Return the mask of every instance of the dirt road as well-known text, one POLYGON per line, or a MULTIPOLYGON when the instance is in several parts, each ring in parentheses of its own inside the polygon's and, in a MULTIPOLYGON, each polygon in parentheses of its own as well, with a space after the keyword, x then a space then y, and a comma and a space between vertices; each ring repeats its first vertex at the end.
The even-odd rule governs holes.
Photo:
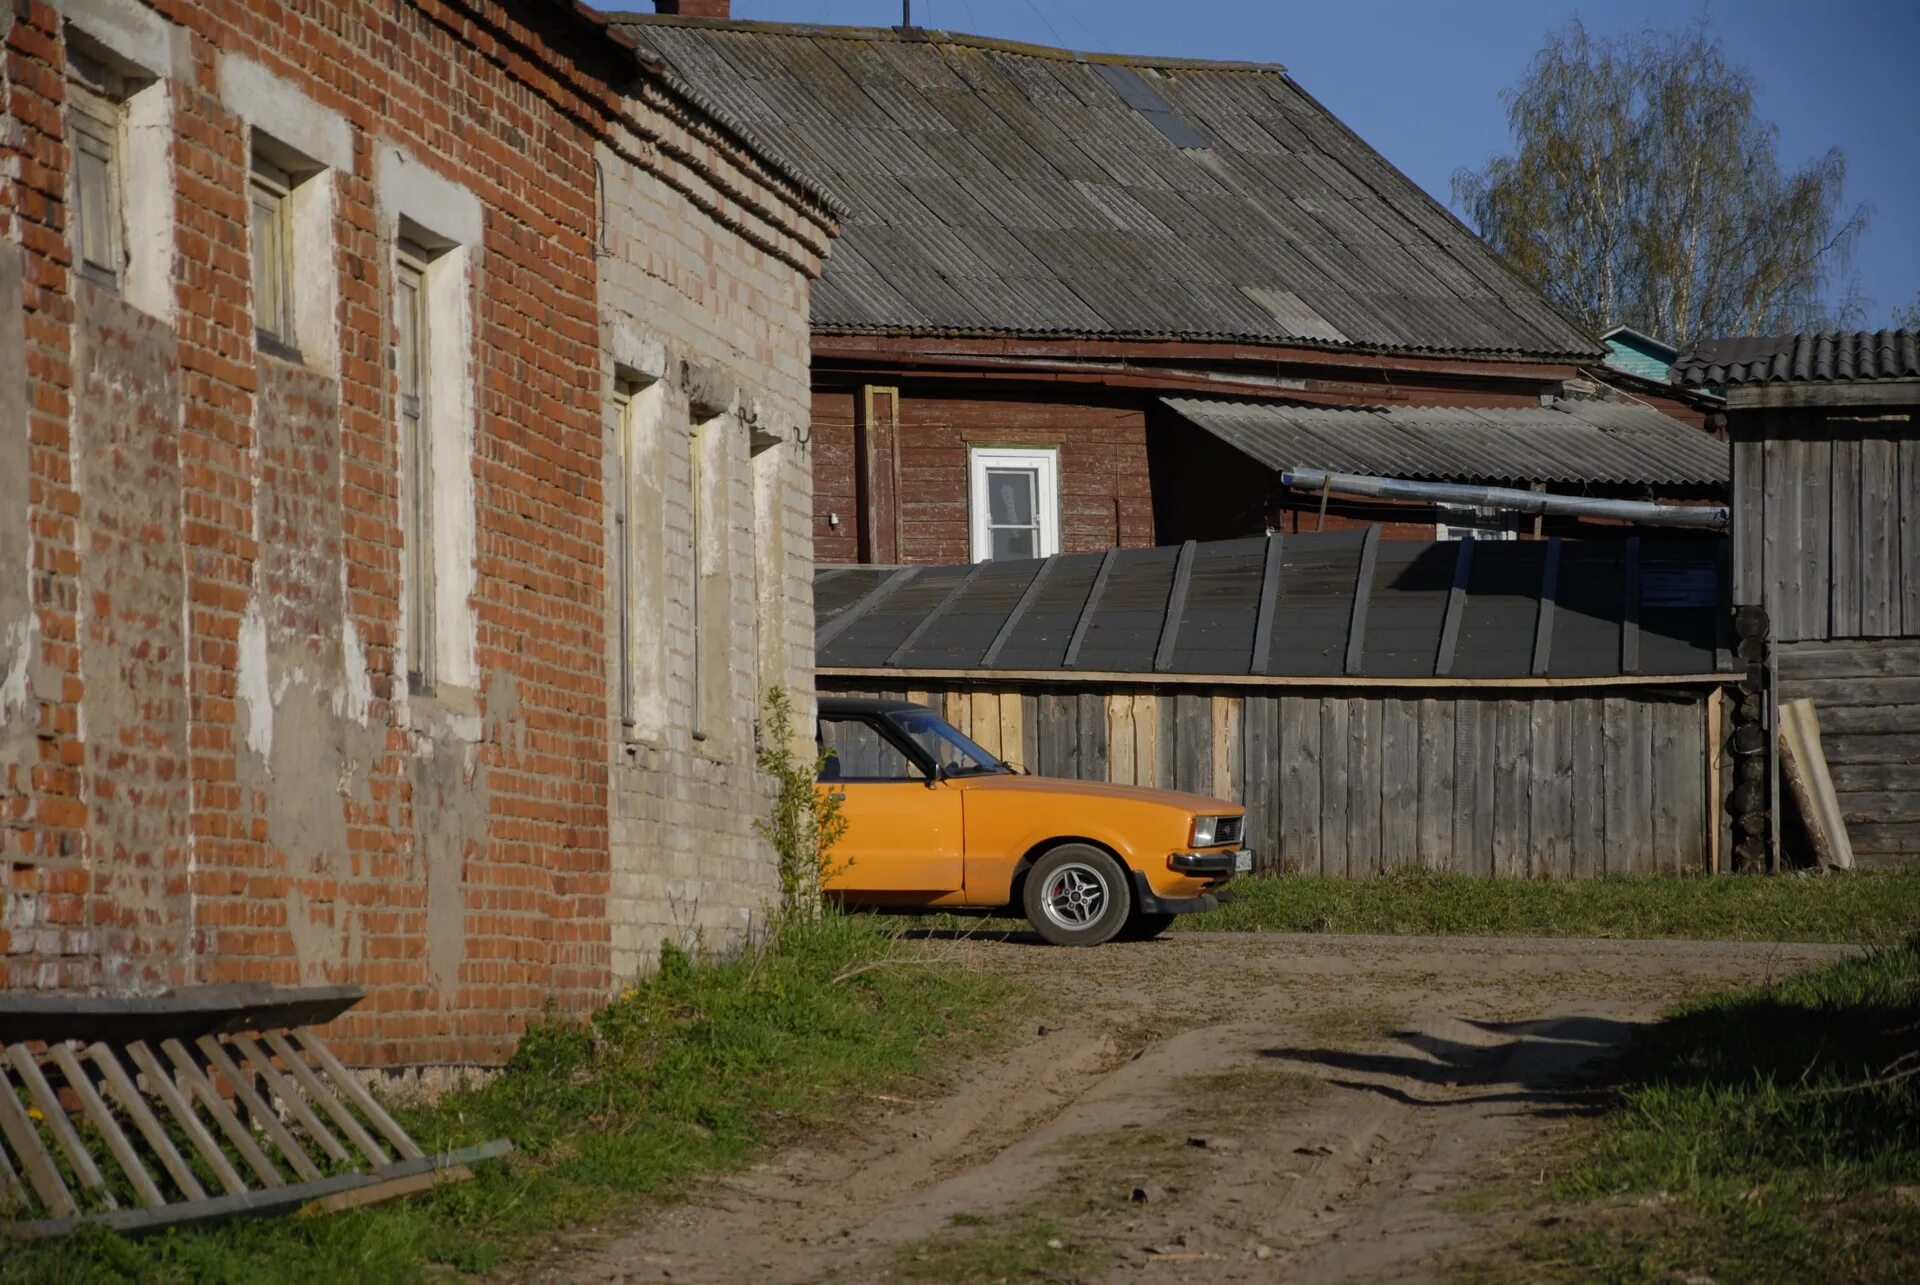
POLYGON ((587 1248, 569 1247, 529 1276, 554 1281, 798 1282, 1013 1278, 1219 1282, 1431 1281, 1446 1255, 1486 1229, 1463 1200, 1552 1121, 1589 1104, 1579 1068, 1611 1053, 1671 1001, 1707 990, 1757 982, 1847 953, 1850 948, 1796 945, 1177 934, 1157 942, 1075 951, 1042 947, 1025 938, 928 942, 928 949, 1023 981, 1043 998, 1006 1044, 934 1081, 873 1101, 851 1128, 789 1148, 587 1248))

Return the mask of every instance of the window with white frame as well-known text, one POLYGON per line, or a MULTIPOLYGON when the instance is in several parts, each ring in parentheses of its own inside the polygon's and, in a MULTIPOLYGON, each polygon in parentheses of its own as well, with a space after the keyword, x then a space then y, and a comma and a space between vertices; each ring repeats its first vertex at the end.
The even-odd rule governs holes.
POLYGON ((976 447, 970 451, 970 515, 972 559, 976 561, 1039 558, 1059 553, 1059 502, 1058 453, 1056 448, 976 447))

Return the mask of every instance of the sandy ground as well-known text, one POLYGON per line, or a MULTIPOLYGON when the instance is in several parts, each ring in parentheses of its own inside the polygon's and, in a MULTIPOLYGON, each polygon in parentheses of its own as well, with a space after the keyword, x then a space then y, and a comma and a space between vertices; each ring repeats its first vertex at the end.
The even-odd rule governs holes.
POLYGON ((1063 951, 1023 937, 928 942, 928 949, 1019 980, 1042 995, 1037 1010, 995 1051, 965 1060, 943 1077, 866 1103, 848 1128, 791 1146, 674 1204, 560 1250, 525 1275, 539 1281, 865 1282, 944 1274, 941 1242, 1011 1233, 1028 1210, 1046 1217, 1083 1256, 1060 1279, 1220 1282, 1433 1281, 1445 1257, 1490 1228, 1461 1196, 1481 1188, 1556 1119, 1588 1109, 1593 1096, 1580 1071, 1612 1053, 1671 1001, 1707 990, 1754 983, 1846 954, 1852 948, 1761 944, 1177 934, 1155 942, 1063 951))

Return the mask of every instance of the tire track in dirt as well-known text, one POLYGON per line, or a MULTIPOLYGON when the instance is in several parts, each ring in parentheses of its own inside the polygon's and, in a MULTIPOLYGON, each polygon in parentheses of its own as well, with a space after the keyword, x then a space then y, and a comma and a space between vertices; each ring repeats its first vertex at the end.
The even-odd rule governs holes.
POLYGON ((843 1130, 784 1149, 748 1171, 711 1182, 684 1204, 657 1208, 589 1245, 574 1242, 518 1278, 547 1281, 810 1282, 898 1280, 929 1237, 984 1236, 1024 1209, 1057 1214, 1088 1265, 1080 1278, 1200 1281, 1430 1281, 1445 1253, 1484 1229, 1487 1216, 1459 1213, 1452 1202, 1552 1121, 1591 1104, 1579 1073, 1614 1052, 1669 1002, 1708 989, 1752 983, 1851 952, 1851 948, 1768 944, 1262 936, 1177 934, 1161 941, 1068 952, 1014 939, 970 938, 931 947, 965 965, 994 971, 1034 988, 1042 1011, 997 1052, 967 1061, 916 1094, 877 1101, 843 1130), (1144 1205, 1125 1199, 1135 1185, 1152 1193, 1144 1205), (957 1214, 971 1224, 964 1233, 947 1230, 957 1214))

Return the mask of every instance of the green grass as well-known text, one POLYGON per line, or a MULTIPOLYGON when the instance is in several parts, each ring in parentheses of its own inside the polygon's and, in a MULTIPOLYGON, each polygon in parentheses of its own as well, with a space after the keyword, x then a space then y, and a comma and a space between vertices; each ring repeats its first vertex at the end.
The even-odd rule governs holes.
POLYGON ((1821 877, 1611 877, 1577 881, 1498 880, 1412 870, 1387 876, 1350 880, 1307 876, 1242 879, 1231 885, 1236 900, 1214 912, 1179 918, 1175 929, 1221 931, 1813 941, 1878 944, 1898 942, 1920 922, 1920 870, 1835 872, 1821 877))
POLYGON ((1596 1128, 1583 1133, 1544 1193, 1549 1217, 1512 1243, 1457 1268, 1465 1280, 1671 1281, 1703 1276, 1727 1282, 1900 1281, 1920 1279, 1920 1078, 1920 977, 1920 935, 1905 943, 1756 989, 1696 1001, 1672 1012, 1620 1067, 1620 1090, 1596 1128))
POLYGON ((99 1232, 45 1247, 6 1246, 0 1254, 0 1281, 409 1282, 437 1270, 485 1271, 537 1250, 569 1225, 618 1214, 646 1199, 671 1198, 704 1173, 739 1167, 769 1135, 831 1123, 843 1093, 884 1085, 926 1068, 929 1054, 979 1040, 992 1008, 1012 994, 1008 985, 983 975, 919 962, 871 923, 834 916, 819 927, 791 932, 778 952, 697 968, 678 952, 664 951, 661 969, 587 1022, 548 1021, 528 1031, 507 1070, 483 1084, 446 1095, 436 1106, 401 1111, 402 1122, 429 1152, 506 1136, 516 1147, 511 1163, 483 1166, 475 1180, 407 1201, 333 1217, 233 1223, 128 1241, 99 1232))

